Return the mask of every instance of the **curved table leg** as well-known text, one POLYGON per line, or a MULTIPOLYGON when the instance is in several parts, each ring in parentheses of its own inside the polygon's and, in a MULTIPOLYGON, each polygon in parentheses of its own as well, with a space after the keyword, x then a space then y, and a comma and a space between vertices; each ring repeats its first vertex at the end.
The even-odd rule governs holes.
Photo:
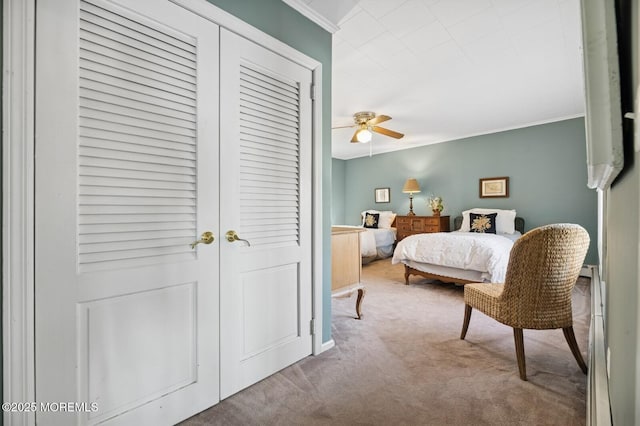
POLYGON ((364 288, 360 288, 357 290, 358 294, 356 302, 356 310, 357 318, 355 319, 360 319, 362 318, 361 309, 361 304, 365 293, 365 289, 364 288))
POLYGON ((409 285, 409 281, 410 271, 409 267, 406 265, 404 265, 405 271, 404 275, 405 279, 405 285, 409 285))

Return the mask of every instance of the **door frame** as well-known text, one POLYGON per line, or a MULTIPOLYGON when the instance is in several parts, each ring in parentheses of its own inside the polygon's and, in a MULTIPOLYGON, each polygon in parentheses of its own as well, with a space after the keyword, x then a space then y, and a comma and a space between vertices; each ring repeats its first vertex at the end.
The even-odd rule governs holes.
MULTIPOLYGON (((35 138, 34 132, 35 84, 35 0, 3 0, 3 56, 2 97, 3 132, 2 137, 2 303, 3 401, 22 402, 35 401, 35 397, 34 270, 34 184, 35 162, 34 154, 35 138)), ((323 256, 322 173, 322 64, 206 1, 198 0, 169 0, 270 50, 282 55, 312 71, 315 96, 313 100, 312 195, 312 315, 314 326, 312 352, 315 356, 333 345, 322 343, 323 285, 323 256)), ((3 412, 3 419, 6 425, 35 425, 35 413, 19 413, 3 412)))

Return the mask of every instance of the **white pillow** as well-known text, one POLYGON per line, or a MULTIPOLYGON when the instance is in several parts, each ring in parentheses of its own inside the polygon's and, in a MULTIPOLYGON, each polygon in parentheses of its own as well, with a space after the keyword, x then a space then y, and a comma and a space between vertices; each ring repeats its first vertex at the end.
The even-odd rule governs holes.
POLYGON ((364 220, 367 213, 379 214, 378 224, 378 228, 391 228, 391 224, 392 224, 396 216, 395 212, 389 211, 366 210, 361 213, 362 221, 362 226, 364 226, 364 220))
POLYGON ((516 210, 487 209, 483 208, 474 208, 462 212, 463 219, 460 231, 466 232, 470 232, 470 222, 469 213, 478 213, 483 214, 494 213, 498 213, 496 219, 496 233, 513 234, 515 231, 515 224, 516 210))
POLYGON ((395 220, 396 214, 391 212, 382 212, 380 215, 378 225, 379 228, 384 228, 388 229, 392 227, 391 226, 394 220, 395 220))

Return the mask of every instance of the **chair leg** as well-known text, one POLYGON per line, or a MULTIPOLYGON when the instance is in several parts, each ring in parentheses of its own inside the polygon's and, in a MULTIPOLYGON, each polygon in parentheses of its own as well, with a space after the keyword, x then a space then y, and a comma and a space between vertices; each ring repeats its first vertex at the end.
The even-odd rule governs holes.
POLYGON ((523 328, 513 328, 517 360, 518 364, 519 372, 521 380, 526 381, 526 367, 524 350, 523 335, 523 328))
POLYGON ((570 349, 583 373, 587 375, 587 367, 584 361, 577 343, 575 337, 574 331, 572 326, 567 327, 563 328, 563 332, 566 340, 569 345, 570 349))
POLYGON ((461 334, 460 339, 464 340, 465 337, 467 332, 471 316, 472 311, 472 307, 470 305, 466 304, 465 305, 465 313, 462 331, 461 334))

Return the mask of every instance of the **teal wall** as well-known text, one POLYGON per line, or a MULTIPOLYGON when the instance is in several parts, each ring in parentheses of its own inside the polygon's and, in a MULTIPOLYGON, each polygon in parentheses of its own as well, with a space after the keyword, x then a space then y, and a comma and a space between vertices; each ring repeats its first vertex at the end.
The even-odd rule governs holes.
POLYGON ((331 217, 331 105, 332 35, 300 14, 280 0, 207 0, 213 4, 323 64, 322 87, 323 106, 322 115, 322 130, 323 134, 322 149, 322 181, 323 189, 322 198, 323 230, 323 308, 323 342, 329 341, 331 336, 331 217))
MULTIPOLYGON (((624 169, 607 192, 607 201, 604 219, 607 253, 604 260, 605 265, 603 278, 606 284, 603 298, 606 302, 604 314, 606 344, 609 350, 609 391, 612 415, 614 425, 640 425, 640 272, 638 266, 640 259, 640 153, 634 149, 634 125, 632 120, 623 120, 624 169)), ((615 0, 618 9, 619 41, 621 87, 623 111, 634 111, 635 88, 640 84, 640 38, 640 6, 636 0, 615 0)), ((636 132, 640 125, 636 119, 636 132)))
POLYGON ((345 224, 345 216, 344 212, 345 206, 345 180, 346 160, 332 159, 332 192, 331 215, 332 224, 345 224))
POLYGON ((414 212, 419 215, 431 215, 426 202, 430 194, 444 197, 444 214, 453 217, 471 207, 491 207, 516 210, 525 220, 526 230, 548 223, 568 222, 577 223, 586 228, 591 237, 591 244, 586 263, 597 264, 597 193, 586 186, 587 180, 584 119, 578 118, 569 120, 463 139, 346 161, 345 180, 345 224, 358 224, 361 211, 368 209, 391 210, 404 215, 409 211, 408 195, 401 192, 405 180, 410 177, 417 178, 423 192, 414 195, 414 212), (508 176, 510 197, 506 198, 479 199, 479 178, 508 176), (389 186, 391 202, 387 204, 374 204, 374 188, 389 186))

